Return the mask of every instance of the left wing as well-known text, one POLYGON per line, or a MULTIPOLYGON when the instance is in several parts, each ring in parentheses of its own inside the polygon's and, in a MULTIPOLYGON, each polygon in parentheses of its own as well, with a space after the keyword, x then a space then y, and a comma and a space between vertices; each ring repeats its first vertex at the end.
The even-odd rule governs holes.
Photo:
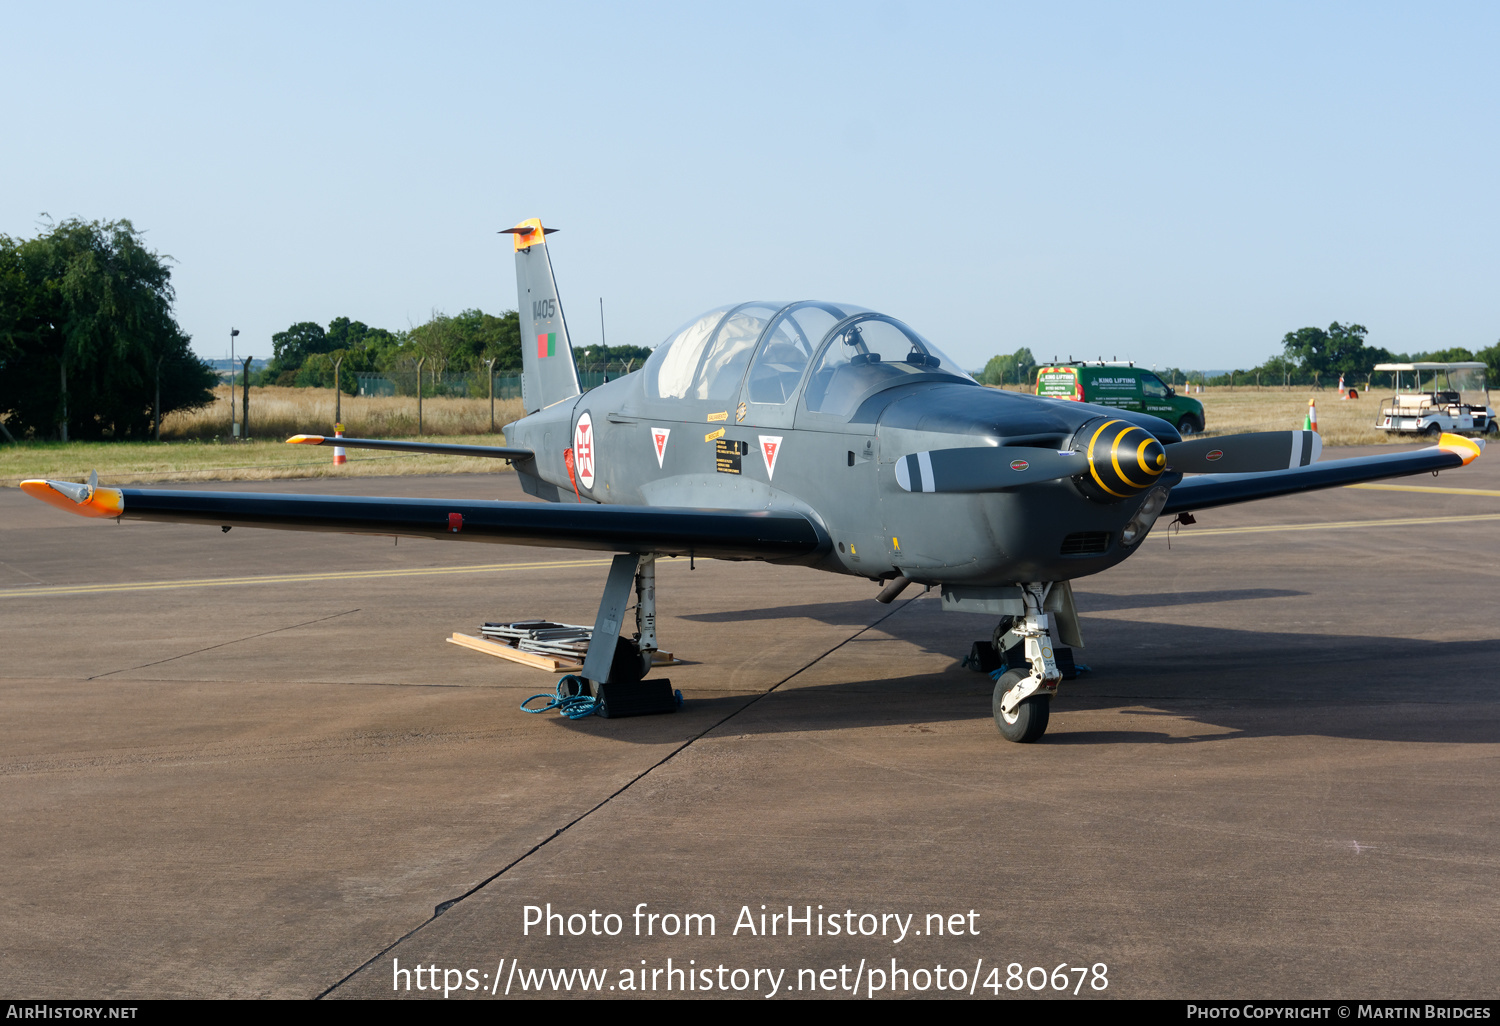
POLYGON ((86 484, 28 479, 20 485, 27 494, 72 513, 90 517, 376 535, 437 538, 617 552, 783 562, 813 561, 831 546, 826 532, 810 518, 792 510, 750 511, 410 498, 355 497, 167 490, 98 487, 96 475, 86 484))
POLYGON ((1325 462, 1270 472, 1205 475, 1186 479, 1172 488, 1162 514, 1174 514, 1307 491, 1467 465, 1481 454, 1483 441, 1444 433, 1436 446, 1405 453, 1394 453, 1325 462))

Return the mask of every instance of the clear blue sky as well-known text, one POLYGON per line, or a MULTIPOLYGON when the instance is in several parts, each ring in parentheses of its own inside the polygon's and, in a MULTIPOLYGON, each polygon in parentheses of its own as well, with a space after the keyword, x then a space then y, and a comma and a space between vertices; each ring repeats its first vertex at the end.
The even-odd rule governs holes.
POLYGON ((296 321, 346 316, 394 329, 473 306, 496 312, 516 305, 509 238, 494 233, 530 215, 561 228, 550 249, 575 343, 598 341, 598 298, 604 297, 609 342, 653 345, 693 313, 733 299, 825 297, 876 307, 909 321, 969 367, 1014 348, 1199 367, 1249 366, 1278 350, 1282 333, 1306 325, 1355 320, 1392 351, 1493 345, 1500 336, 1499 64, 1500 4, 816 4, 747 5, 502 4, 182 5, 9 3, 0 9, 7 97, 0 114, 0 233, 34 236, 40 216, 130 220, 175 261, 179 319, 203 356, 224 356, 230 325, 241 328, 240 351, 269 356, 271 334, 296 321))

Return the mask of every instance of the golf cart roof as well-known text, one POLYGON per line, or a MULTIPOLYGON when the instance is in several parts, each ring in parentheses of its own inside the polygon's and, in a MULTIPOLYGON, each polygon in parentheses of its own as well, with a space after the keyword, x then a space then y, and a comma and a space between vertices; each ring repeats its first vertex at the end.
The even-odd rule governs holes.
POLYGON ((1401 363, 1383 363, 1375 365, 1374 372, 1433 370, 1484 369, 1488 366, 1484 362, 1472 361, 1463 362, 1423 362, 1401 363))

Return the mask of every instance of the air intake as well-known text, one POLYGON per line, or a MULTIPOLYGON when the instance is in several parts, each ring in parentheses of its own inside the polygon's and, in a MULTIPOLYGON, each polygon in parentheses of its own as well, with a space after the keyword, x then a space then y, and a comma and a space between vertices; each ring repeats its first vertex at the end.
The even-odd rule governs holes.
POLYGON ((1060 555, 1067 556, 1103 554, 1108 550, 1112 537, 1110 532, 1076 532, 1066 536, 1061 544, 1060 555))

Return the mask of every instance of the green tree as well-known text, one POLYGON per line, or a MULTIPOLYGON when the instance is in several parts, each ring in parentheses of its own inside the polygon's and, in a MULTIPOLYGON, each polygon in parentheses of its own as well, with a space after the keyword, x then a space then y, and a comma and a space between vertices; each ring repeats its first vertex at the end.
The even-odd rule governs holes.
POLYGON ((450 319, 460 338, 458 349, 463 363, 472 369, 488 369, 489 359, 495 359, 495 373, 501 375, 518 375, 522 370, 519 318, 517 311, 505 311, 498 315, 489 314, 477 309, 468 309, 450 319))
POLYGON ((981 382, 988 385, 1023 384, 1029 383, 1037 367, 1037 363, 1030 349, 1024 347, 1011 354, 996 355, 988 361, 981 376, 981 382))
POLYGON ((199 407, 212 401, 213 372, 191 353, 188 337, 179 329, 171 310, 175 297, 167 257, 149 250, 130 221, 93 222, 71 219, 52 225, 36 239, 0 238, 0 412, 6 413, 12 434, 40 437, 118 438, 147 436, 158 419, 173 410, 199 407))
POLYGON ((1487 366, 1487 383, 1492 387, 1500 387, 1500 341, 1496 345, 1488 347, 1473 354, 1473 359, 1484 362, 1487 366))
POLYGON ((1364 340, 1369 330, 1362 325, 1333 322, 1327 330, 1310 327, 1287 333, 1282 341, 1285 355, 1297 363, 1303 377, 1324 382, 1340 375, 1367 377, 1376 363, 1389 361, 1393 355, 1383 348, 1366 346, 1364 340))
POLYGON ((1447 349, 1412 354, 1409 359, 1402 362, 1464 362, 1482 359, 1466 348, 1460 347, 1451 347, 1447 349))

